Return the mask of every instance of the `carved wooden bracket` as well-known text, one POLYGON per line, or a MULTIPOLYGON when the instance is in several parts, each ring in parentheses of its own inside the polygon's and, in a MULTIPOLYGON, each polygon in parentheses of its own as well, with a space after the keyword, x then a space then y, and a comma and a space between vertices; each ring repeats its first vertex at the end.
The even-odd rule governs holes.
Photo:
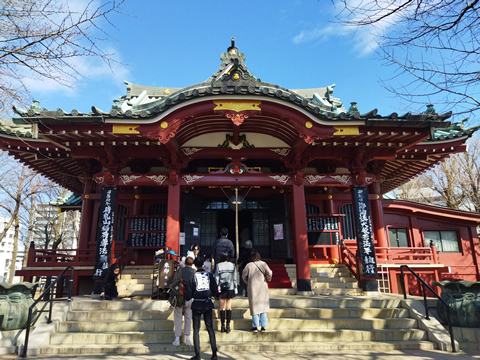
POLYGON ((173 169, 170 169, 169 174, 169 181, 171 185, 177 185, 178 181, 178 177, 177 170, 173 169))
POLYGON ((303 139, 307 144, 311 144, 315 141, 319 140, 323 138, 329 137, 337 131, 335 129, 317 124, 310 121, 305 122, 304 124, 300 124, 297 120, 289 119, 290 124, 295 127, 296 130, 299 135, 299 137, 303 139))
POLYGON ((303 171, 297 171, 295 174, 295 184, 297 185, 301 185, 303 181, 304 175, 303 171))
POLYGON ((159 141, 163 144, 169 143, 170 139, 175 137, 176 133, 185 120, 186 119, 174 119, 170 121, 163 121, 159 123, 144 125, 142 125, 137 128, 140 134, 153 140, 159 141))

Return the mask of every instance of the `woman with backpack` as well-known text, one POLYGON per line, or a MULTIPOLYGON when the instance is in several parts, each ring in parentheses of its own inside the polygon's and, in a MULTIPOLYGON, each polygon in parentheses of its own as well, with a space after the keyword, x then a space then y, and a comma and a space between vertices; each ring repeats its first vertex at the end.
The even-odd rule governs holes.
POLYGON ((220 315, 221 321, 221 332, 230 333, 230 324, 232 312, 232 300, 236 292, 238 280, 235 264, 230 262, 227 254, 223 253, 220 258, 220 263, 215 265, 215 272, 214 276, 219 287, 220 315), (226 327, 225 324, 225 319, 226 321, 226 327))
POLYGON ((176 300, 173 305, 174 307, 174 323, 175 339, 172 345, 176 346, 180 346, 180 337, 182 334, 182 318, 185 318, 183 333, 186 337, 186 346, 192 346, 192 343, 190 339, 192 316, 191 304, 193 300, 186 302, 183 293, 183 287, 196 271, 192 267, 194 261, 193 257, 188 256, 185 260, 185 267, 179 267, 173 278, 171 286, 170 286, 172 294, 176 294, 176 300))

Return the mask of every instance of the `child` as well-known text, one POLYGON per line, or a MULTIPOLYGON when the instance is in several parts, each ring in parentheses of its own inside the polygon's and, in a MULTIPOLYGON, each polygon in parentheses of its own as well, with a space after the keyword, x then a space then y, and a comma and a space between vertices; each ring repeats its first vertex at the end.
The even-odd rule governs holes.
POLYGON ((206 254, 204 258, 203 269, 204 269, 211 274, 212 270, 211 255, 210 254, 206 254))

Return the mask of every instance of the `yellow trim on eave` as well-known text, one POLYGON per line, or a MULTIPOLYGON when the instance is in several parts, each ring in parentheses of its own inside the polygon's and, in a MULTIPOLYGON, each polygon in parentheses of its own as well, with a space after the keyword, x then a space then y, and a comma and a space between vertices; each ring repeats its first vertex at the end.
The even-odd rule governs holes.
POLYGON ((333 126, 334 129, 338 131, 333 134, 334 135, 359 135, 359 127, 357 126, 333 126))
POLYGON ((263 101, 241 100, 216 100, 218 101, 213 101, 216 106, 213 110, 232 110, 238 112, 248 110, 252 110, 261 111, 261 108, 259 106, 263 101))
POLYGON ((113 124, 112 134, 139 134, 140 132, 136 130, 139 126, 139 124, 113 124))

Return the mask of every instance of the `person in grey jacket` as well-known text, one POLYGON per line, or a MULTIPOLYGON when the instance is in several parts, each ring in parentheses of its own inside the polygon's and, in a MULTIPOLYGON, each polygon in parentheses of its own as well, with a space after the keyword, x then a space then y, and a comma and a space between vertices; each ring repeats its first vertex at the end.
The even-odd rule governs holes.
MULTIPOLYGON (((190 339, 192 316, 192 312, 191 307, 192 299, 184 304, 174 307, 174 323, 175 339, 172 344, 175 346, 180 346, 180 337, 182 334, 182 319, 184 316, 185 322, 183 332, 186 337, 186 345, 189 346, 193 345, 190 339)), ((178 280, 181 279, 184 285, 188 282, 188 280, 192 277, 196 270, 193 269, 194 257, 188 256, 185 261, 185 268, 179 267, 173 279, 172 283, 174 283, 178 280)))
POLYGON ((227 254, 228 257, 232 259, 235 257, 235 253, 234 246, 232 242, 228 237, 228 229, 223 227, 220 231, 220 237, 214 242, 213 247, 213 257, 215 266, 220 262, 220 258, 223 253, 227 254))
POLYGON ((215 268, 215 279, 220 288, 222 287, 222 284, 227 284, 225 289, 218 289, 222 291, 219 295, 220 306, 221 332, 230 333, 230 324, 232 313, 232 300, 236 293, 237 286, 238 284, 237 273, 235 265, 231 262, 226 254, 222 254, 220 258, 220 262, 215 268), (226 327, 225 324, 225 319, 226 321, 226 327))

